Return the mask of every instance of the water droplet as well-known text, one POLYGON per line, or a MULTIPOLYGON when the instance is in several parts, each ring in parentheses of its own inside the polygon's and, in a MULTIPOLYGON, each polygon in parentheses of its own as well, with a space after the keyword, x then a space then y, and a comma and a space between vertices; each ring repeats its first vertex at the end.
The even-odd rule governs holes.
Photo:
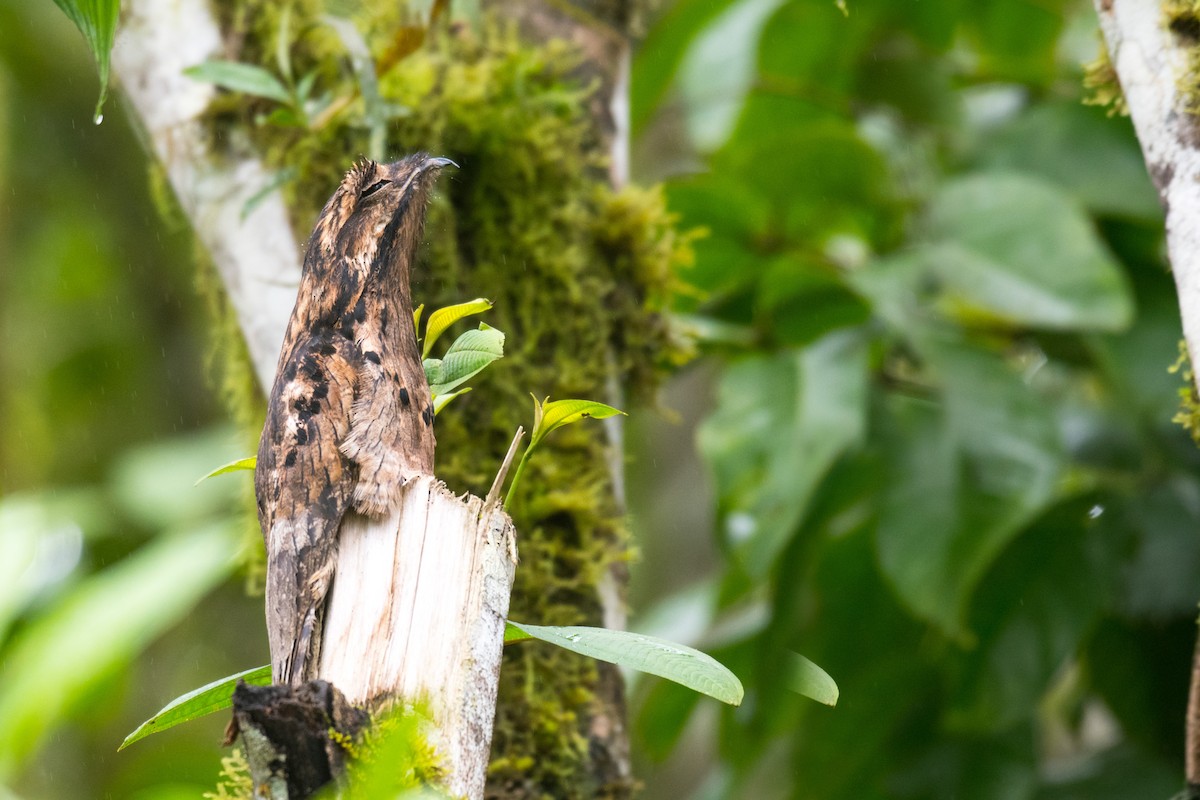
POLYGON ((104 117, 102 113, 97 113, 94 117, 94 124, 98 126, 103 122, 104 117))

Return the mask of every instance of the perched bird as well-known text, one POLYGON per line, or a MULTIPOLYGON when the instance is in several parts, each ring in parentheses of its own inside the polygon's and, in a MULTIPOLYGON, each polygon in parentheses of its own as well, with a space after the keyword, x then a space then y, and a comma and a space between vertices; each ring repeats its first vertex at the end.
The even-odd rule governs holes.
POLYGON ((362 163, 350 170, 321 213, 307 245, 301 280, 269 399, 267 417, 259 445, 255 481, 259 518, 267 549, 266 609, 274 682, 297 685, 316 676, 327 593, 334 571, 339 525, 349 509, 370 516, 384 515, 396 508, 404 481, 417 474, 432 474, 434 456, 433 409, 414 330, 409 275, 423 231, 428 197, 436 176, 451 160, 418 154, 390 164, 362 163))

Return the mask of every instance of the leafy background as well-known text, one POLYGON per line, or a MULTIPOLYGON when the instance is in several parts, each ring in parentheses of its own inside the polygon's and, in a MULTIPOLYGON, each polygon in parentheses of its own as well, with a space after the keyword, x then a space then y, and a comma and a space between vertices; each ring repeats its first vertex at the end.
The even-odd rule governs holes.
MULTIPOLYGON (((634 628, 701 647, 738 672, 748 692, 742 708, 728 709, 662 680, 635 677, 630 693, 636 752, 648 797, 1060 799, 1168 797, 1181 786, 1182 724, 1200 575, 1200 457, 1177 424, 1179 318, 1163 251, 1161 214, 1127 121, 1081 104, 1081 67, 1098 49, 1090 5, 1062 0, 920 0, 679 0, 653 12, 633 66, 634 178, 662 182, 683 226, 706 229, 675 305, 679 325, 700 338, 703 355, 679 374, 663 397, 664 414, 642 409, 630 419, 630 494, 642 559, 633 567, 634 628), (835 677, 842 698, 833 710, 797 696, 798 652, 835 677)), ((52 4, 0 1, 0 114, 0 460, 0 785, 20 797, 193 797, 214 785, 222 720, 194 722, 115 754, 121 738, 171 696, 266 660, 260 608, 235 575, 237 478, 191 481, 245 451, 222 418, 205 377, 205 334, 187 233, 155 212, 144 157, 118 103, 94 126, 95 68, 77 33, 52 4)))

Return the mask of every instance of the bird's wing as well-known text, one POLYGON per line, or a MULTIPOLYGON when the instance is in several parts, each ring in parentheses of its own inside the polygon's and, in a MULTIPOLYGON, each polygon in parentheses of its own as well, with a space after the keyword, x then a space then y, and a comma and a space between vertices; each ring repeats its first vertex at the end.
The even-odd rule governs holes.
POLYGON ((282 364, 272 391, 258 455, 255 483, 260 519, 267 546, 267 620, 275 683, 299 684, 316 667, 325 602, 334 569, 338 529, 353 494, 356 468, 338 450, 349 431, 358 356, 353 342, 331 329, 299 341, 282 364))

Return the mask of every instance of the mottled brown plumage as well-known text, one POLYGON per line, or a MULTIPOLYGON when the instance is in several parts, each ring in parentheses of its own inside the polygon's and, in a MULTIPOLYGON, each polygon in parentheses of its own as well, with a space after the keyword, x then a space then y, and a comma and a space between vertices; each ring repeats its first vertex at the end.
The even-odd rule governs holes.
POLYGON ((395 509, 404 480, 416 474, 432 474, 434 455, 433 412, 413 326, 409 273, 423 229, 428 193, 437 174, 450 161, 418 154, 391 164, 362 163, 349 172, 324 208, 309 239, 297 301, 290 320, 269 401, 267 419, 260 442, 255 479, 259 516, 267 547, 267 621, 275 683, 299 684, 316 676, 326 598, 335 564, 338 529, 349 510, 376 517, 395 509))

